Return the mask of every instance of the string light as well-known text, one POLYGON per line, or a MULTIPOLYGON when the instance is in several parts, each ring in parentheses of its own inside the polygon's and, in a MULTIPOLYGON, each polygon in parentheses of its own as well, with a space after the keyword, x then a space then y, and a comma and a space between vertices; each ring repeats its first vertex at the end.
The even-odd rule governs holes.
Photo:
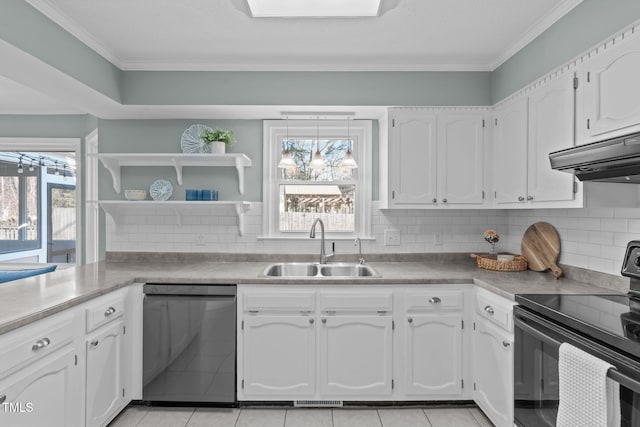
POLYGON ((33 160, 33 159, 30 160, 29 171, 32 172, 34 171, 33 160))
POLYGON ((18 173, 22 174, 24 171, 22 160, 22 156, 20 156, 20 157, 17 170, 18 173))
POLYGON ((54 174, 57 176, 61 175, 60 174, 58 166, 58 162, 56 160, 55 163, 55 169, 54 174))

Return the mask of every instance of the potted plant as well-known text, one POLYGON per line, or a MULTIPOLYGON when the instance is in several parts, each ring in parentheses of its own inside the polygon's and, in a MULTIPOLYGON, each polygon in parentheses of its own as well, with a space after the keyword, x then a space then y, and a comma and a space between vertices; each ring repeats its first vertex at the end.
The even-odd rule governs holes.
POLYGON ((211 152, 219 154, 225 153, 226 146, 232 146, 236 141, 231 130, 226 130, 217 129, 213 130, 206 130, 201 134, 200 139, 206 144, 211 145, 211 152))

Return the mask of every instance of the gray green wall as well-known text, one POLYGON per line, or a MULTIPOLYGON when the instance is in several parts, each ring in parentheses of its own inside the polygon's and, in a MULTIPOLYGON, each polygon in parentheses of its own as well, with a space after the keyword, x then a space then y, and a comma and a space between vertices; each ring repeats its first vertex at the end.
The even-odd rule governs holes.
POLYGON ((640 19, 640 0, 584 0, 583 2, 495 70, 491 76, 491 91, 492 105, 511 94, 602 41, 616 32, 640 19))

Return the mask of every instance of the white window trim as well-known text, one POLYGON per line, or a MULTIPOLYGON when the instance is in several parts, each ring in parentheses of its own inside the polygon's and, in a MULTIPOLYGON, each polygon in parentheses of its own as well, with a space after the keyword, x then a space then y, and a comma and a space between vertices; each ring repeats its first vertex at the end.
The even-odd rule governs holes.
MULTIPOLYGON (((263 233, 262 239, 309 239, 308 232, 280 232, 278 227, 279 211, 279 194, 277 185, 278 163, 281 157, 282 147, 280 143, 287 136, 287 120, 264 120, 263 125, 263 233)), ((356 207, 355 218, 356 228, 353 233, 333 233, 327 232, 326 237, 335 240, 348 240, 357 237, 371 239, 372 167, 372 120, 352 120, 349 124, 349 137, 354 140, 353 156, 358 164, 358 177, 356 181, 356 207)), ((345 120, 320 120, 320 139, 347 137, 347 125, 345 120)), ((316 120, 288 120, 289 137, 316 135, 318 124, 316 120)))

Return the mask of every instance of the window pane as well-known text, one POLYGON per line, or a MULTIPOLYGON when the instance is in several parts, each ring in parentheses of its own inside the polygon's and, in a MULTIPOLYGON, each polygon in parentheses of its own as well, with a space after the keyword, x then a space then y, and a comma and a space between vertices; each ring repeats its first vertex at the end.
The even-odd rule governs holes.
POLYGON ((286 139, 281 142, 290 150, 296 165, 296 169, 283 169, 283 179, 288 180, 331 181, 339 181, 350 180, 352 177, 352 169, 340 168, 339 166, 347 152, 350 140, 344 139, 319 139, 321 140, 312 139, 298 138, 294 139, 290 138, 287 143, 286 139), (309 168, 309 164, 318 149, 326 164, 325 170, 320 171, 313 171, 309 168))
POLYGON ((316 218, 321 218, 325 225, 325 232, 355 232, 355 185, 321 185, 287 184, 279 186, 280 199, 280 232, 308 232, 316 218))

